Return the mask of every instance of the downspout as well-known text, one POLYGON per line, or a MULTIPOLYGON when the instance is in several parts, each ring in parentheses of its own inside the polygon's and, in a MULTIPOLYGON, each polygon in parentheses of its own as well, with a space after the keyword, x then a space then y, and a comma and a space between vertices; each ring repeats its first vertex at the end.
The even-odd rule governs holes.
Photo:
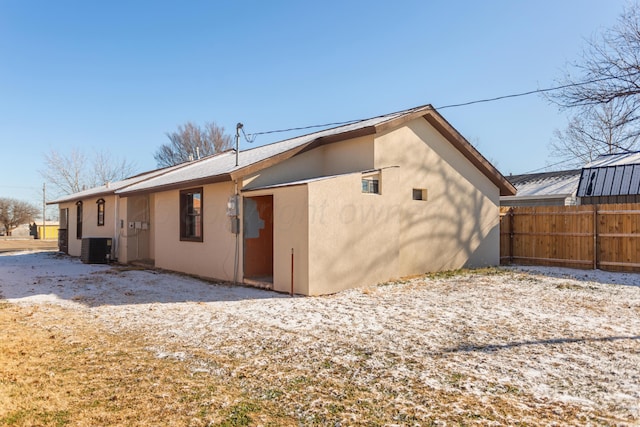
MULTIPOLYGON (((240 240, 240 214, 239 216, 240 208, 240 201, 238 189, 238 183, 237 178, 234 182, 234 193, 236 200, 236 217, 232 220, 237 221, 236 238, 235 244, 234 265, 234 284, 237 285, 238 283, 238 279, 240 240)), ((235 166, 238 167, 239 165, 239 145, 240 131, 243 127, 243 124, 239 122, 236 126, 235 147, 235 166)))
POLYGON ((291 285, 290 296, 293 297, 294 293, 294 248, 291 248, 291 285))
POLYGON ((240 201, 238 189, 238 183, 237 178, 234 182, 234 193, 236 200, 236 216, 231 220, 236 221, 235 240, 234 265, 234 285, 238 285, 239 268, 240 234, 241 229, 240 224, 240 201))

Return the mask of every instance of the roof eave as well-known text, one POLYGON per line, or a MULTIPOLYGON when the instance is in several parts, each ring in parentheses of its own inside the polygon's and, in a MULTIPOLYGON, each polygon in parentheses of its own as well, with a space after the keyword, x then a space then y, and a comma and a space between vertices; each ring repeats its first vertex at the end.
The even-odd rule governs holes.
POLYGON ((534 200, 541 199, 539 200, 558 199, 564 199, 572 197, 576 197, 574 193, 557 193, 559 194, 547 195, 538 195, 516 196, 518 195, 510 196, 501 196, 501 201, 509 201, 520 200, 524 201, 529 200, 534 200))
POLYGON ((65 203, 71 203, 90 198, 101 197, 109 195, 114 195, 117 191, 113 189, 106 190, 104 191, 98 192, 84 195, 80 193, 75 193, 78 195, 71 195, 74 197, 56 199, 56 200, 46 202, 46 205, 53 205, 65 203))
POLYGON ((191 188, 220 182, 231 181, 232 179, 229 173, 223 173, 225 174, 220 174, 197 179, 189 180, 146 188, 120 191, 115 193, 121 197, 129 197, 174 190, 179 190, 187 188, 191 188))

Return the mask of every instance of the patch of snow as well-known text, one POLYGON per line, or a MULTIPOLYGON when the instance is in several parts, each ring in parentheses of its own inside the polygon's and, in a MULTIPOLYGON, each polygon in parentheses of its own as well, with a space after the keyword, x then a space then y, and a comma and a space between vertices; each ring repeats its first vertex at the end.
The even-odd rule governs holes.
MULTIPOLYGON (((462 390, 479 395, 495 393, 527 393, 542 401, 567 402, 588 410, 602 411, 625 420, 640 418, 640 275, 543 267, 510 267, 500 274, 464 274, 448 278, 417 278, 406 282, 352 290, 325 297, 294 298, 269 291, 206 282, 179 275, 129 269, 116 266, 82 264, 79 260, 44 252, 0 254, 0 298, 13 304, 34 305, 56 304, 86 316, 87 321, 99 322, 116 332, 136 331, 157 342, 156 355, 187 361, 190 348, 244 360, 247 367, 263 367, 277 363, 309 371, 309 375, 327 375, 315 369, 322 365, 340 367, 353 385, 380 391, 397 389, 399 398, 412 399, 411 384, 448 391, 462 390), (183 347, 184 351, 163 350, 163 342, 183 347)), ((197 366, 193 369, 229 375, 243 374, 211 366, 197 366)))

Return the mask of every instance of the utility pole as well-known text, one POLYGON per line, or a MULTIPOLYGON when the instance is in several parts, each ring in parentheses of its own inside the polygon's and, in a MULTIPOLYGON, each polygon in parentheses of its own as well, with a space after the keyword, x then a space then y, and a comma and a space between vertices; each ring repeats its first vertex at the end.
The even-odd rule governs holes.
POLYGON ((239 145, 240 129, 244 128, 242 123, 237 123, 236 130, 236 157, 235 166, 237 167, 239 164, 239 145))
POLYGON ((43 215, 42 222, 42 234, 41 239, 44 240, 46 239, 46 183, 43 183, 43 204, 42 217, 43 215))

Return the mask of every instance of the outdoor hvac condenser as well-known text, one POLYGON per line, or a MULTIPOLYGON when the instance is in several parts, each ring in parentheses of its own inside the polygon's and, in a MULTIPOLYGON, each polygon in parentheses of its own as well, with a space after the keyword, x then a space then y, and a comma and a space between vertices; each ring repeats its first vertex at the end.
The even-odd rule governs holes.
POLYGON ((91 264, 107 263, 111 260, 112 238, 83 238, 81 248, 81 262, 91 264))

